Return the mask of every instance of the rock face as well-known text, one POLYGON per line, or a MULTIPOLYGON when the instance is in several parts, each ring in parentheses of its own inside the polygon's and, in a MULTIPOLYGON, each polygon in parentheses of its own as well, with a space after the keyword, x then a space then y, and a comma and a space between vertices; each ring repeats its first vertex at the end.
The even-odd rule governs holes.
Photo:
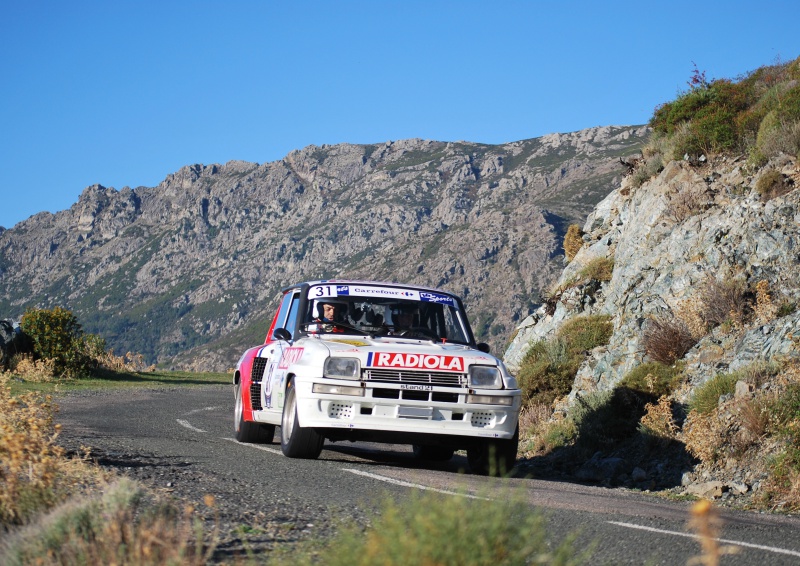
POLYGON ((227 370, 245 347, 263 341, 268 315, 281 286, 313 278, 353 278, 391 280, 443 287, 463 296, 478 336, 499 350, 513 327, 533 310, 541 290, 552 282, 561 264, 563 232, 568 224, 582 218, 623 179, 620 159, 637 153, 648 131, 643 127, 604 127, 493 146, 465 142, 447 143, 415 139, 371 145, 309 146, 273 163, 230 162, 223 165, 190 165, 167 177, 158 187, 117 190, 96 185, 86 189, 72 208, 55 214, 41 213, 0 234, 0 317, 20 317, 26 308, 62 306, 75 312, 87 331, 103 335, 117 353, 142 352, 148 361, 179 368, 227 370))
MULTIPOLYGON (((553 422, 574 413, 619 385, 631 370, 654 359, 648 336, 653 321, 681 321, 692 338, 680 360, 681 385, 667 398, 675 423, 673 442, 650 445, 644 436, 628 438, 589 458, 576 450, 534 456, 523 462, 538 474, 561 474, 565 478, 645 489, 659 488, 734 503, 757 499, 769 474, 767 460, 780 451, 785 441, 752 433, 742 415, 748 399, 763 399, 800 379, 800 189, 800 169, 795 158, 782 156, 759 170, 750 169, 742 159, 721 158, 699 165, 673 161, 659 174, 637 188, 630 177, 595 207, 584 224, 583 245, 548 292, 548 301, 522 321, 504 355, 507 366, 517 372, 533 343, 553 338, 565 323, 581 315, 609 315, 613 320, 613 333, 608 344, 586 352, 568 395, 556 401, 553 422), (720 373, 738 378, 732 392, 720 396, 710 417, 688 414, 695 391, 720 373), (614 261, 610 281, 588 280, 586 267, 600 258, 605 266, 614 261), (760 193, 761 180, 776 173, 784 195, 766 200, 760 193), (727 308, 729 296, 740 296, 743 309, 727 308), (723 304, 714 324, 707 324, 714 304, 723 304)), ((662 333, 661 345, 669 339, 662 333)))
MULTIPOLYGON (((551 337, 565 320, 581 314, 604 314, 613 316, 614 332, 609 344, 590 353, 578 372, 567 404, 571 404, 577 395, 612 389, 629 371, 646 360, 642 341, 647 321, 661 317, 680 316, 691 319, 691 313, 703 300, 702 294, 709 281, 721 283, 739 280, 750 290, 763 280, 773 303, 797 304, 800 300, 800 191, 792 190, 785 195, 765 202, 755 189, 759 176, 772 169, 780 170, 789 189, 800 183, 796 161, 784 156, 753 175, 747 173, 741 162, 721 161, 698 168, 683 162, 671 162, 657 177, 634 189, 628 178, 596 207, 584 224, 584 245, 564 271, 553 289, 568 289, 559 296, 554 309, 545 305, 523 320, 505 354, 505 362, 515 371, 533 342, 551 337), (612 279, 599 285, 597 281, 574 285, 586 265, 596 258, 612 258, 614 267, 612 279)), ((686 355, 686 373, 696 385, 721 372, 734 371, 757 360, 768 360, 797 354, 796 335, 800 317, 797 312, 748 329, 741 335, 716 332, 702 338, 686 355)))

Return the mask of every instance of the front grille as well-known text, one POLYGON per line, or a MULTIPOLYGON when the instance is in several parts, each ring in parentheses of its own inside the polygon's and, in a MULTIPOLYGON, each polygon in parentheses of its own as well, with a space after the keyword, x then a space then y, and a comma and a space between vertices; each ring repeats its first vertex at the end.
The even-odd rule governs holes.
POLYGON ((450 372, 438 372, 419 370, 385 369, 368 368, 363 370, 362 375, 363 379, 375 382, 390 383, 397 383, 440 386, 447 387, 466 387, 467 379, 466 374, 450 372))
POLYGON ((260 401, 261 381, 257 382, 251 382, 250 388, 251 406, 252 410, 262 410, 261 399, 260 401))
POLYGON ((252 410, 262 410, 260 395, 261 389, 261 383, 268 360, 268 358, 255 357, 253 361, 251 372, 251 382, 250 386, 251 404, 252 410))
POLYGON ((251 375, 251 381, 255 382, 259 382, 262 380, 263 376, 268 360, 268 358, 264 358, 256 357, 253 361, 251 375))

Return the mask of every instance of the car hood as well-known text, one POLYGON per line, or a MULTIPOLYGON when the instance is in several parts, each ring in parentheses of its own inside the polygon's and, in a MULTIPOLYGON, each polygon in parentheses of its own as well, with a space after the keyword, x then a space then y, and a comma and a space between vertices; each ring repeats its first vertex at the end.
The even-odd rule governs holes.
POLYGON ((434 343, 426 340, 413 340, 389 337, 374 338, 362 337, 326 337, 324 338, 310 338, 299 341, 296 345, 340 357, 355 357, 360 360, 362 367, 377 367, 442 371, 466 372, 469 366, 474 364, 503 366, 498 359, 491 355, 461 344, 434 343))

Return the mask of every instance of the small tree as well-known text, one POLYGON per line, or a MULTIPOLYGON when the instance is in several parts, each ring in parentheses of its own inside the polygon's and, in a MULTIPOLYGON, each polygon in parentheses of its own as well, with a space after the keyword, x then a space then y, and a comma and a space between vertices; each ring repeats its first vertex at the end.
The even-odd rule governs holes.
POLYGON ((73 377, 91 371, 98 366, 96 353, 104 351, 105 343, 103 339, 94 335, 85 335, 75 315, 70 311, 61 307, 50 309, 35 309, 27 311, 23 316, 20 325, 24 333, 31 339, 35 356, 42 359, 53 360, 55 374, 73 377))

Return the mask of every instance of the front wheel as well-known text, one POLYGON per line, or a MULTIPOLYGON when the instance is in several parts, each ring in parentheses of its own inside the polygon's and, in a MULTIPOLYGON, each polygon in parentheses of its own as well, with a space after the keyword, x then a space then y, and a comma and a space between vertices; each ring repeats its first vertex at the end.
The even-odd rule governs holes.
POLYGON ((325 439, 313 429, 301 427, 298 421, 296 393, 294 383, 290 381, 287 388, 281 423, 281 450, 284 455, 291 458, 317 459, 320 454, 325 439))
POLYGON ((472 446, 467 449, 467 457, 470 468, 473 473, 481 475, 502 476, 510 473, 515 464, 519 438, 519 429, 518 426, 512 439, 491 439, 479 440, 472 446))
POLYGON ((246 421, 244 419, 243 397, 240 384, 235 387, 235 409, 234 413, 235 437, 237 441, 247 443, 272 443, 275 432, 275 425, 264 424, 246 421))

